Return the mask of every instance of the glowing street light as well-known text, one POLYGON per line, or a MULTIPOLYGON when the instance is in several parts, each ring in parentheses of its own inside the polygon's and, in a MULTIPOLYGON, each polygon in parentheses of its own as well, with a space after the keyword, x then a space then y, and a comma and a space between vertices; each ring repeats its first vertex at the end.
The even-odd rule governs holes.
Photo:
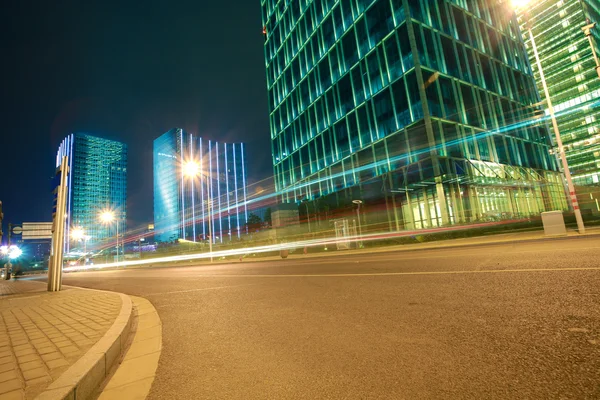
POLYGON ((21 256, 23 252, 22 251, 19 247, 15 246, 10 246, 8 254, 9 259, 15 259, 21 256))
POLYGON ((85 257, 87 254, 87 241, 89 238, 89 236, 86 236, 83 229, 78 227, 77 228, 73 228, 71 232, 71 236, 72 240, 76 241, 80 241, 83 240, 84 242, 84 263, 85 261, 85 257))
POLYGON ((213 239, 212 224, 212 218, 211 203, 212 203, 209 179, 207 175, 203 174, 199 163, 195 161, 187 161, 183 166, 183 171, 184 175, 190 178, 193 178, 197 176, 203 177, 206 179, 207 191, 207 210, 208 214, 209 236, 209 252, 211 256, 210 259, 212 263, 213 260, 212 254, 213 252, 212 243, 213 239))
POLYGON ((115 221, 116 227, 116 247, 117 263, 119 260, 119 223, 118 219, 115 218, 115 213, 112 211, 107 211, 109 210, 105 211, 100 214, 100 221, 106 224, 109 224, 115 221))
POLYGON ((531 0, 511 0, 514 9, 522 10, 525 15, 527 29, 531 43, 547 104, 548 110, 552 124, 559 155, 562 163, 563 170, 569 193, 567 197, 570 205, 574 212, 577 223, 579 234, 585 233, 585 228, 578 202, 569 167, 566 157, 555 114, 546 80, 544 74, 531 26, 526 8, 531 2, 531 0))

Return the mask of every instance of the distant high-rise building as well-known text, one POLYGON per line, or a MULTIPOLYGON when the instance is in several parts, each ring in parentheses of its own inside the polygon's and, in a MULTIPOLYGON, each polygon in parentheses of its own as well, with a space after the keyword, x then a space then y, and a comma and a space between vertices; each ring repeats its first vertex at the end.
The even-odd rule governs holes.
POLYGON ((262 0, 273 162, 276 186, 283 202, 324 197, 343 205, 361 199, 367 207, 379 202, 386 211, 389 229, 418 229, 445 224, 538 214, 542 211, 567 207, 555 158, 549 155, 548 130, 535 121, 535 105, 539 100, 519 32, 517 21, 506 2, 429 0, 425 1, 379 0, 302 1, 262 0))
POLYGON ((154 236, 156 241, 165 242, 180 239, 195 241, 213 238, 213 242, 222 242, 238 238, 246 229, 247 218, 246 193, 246 155, 244 143, 224 143, 200 138, 177 128, 171 130, 154 140, 154 236), (212 236, 209 229, 209 215, 212 215, 212 236), (193 163, 193 169, 188 168, 193 163))
POLYGON ((65 234, 66 250, 73 248, 84 248, 83 244, 72 241, 70 232, 75 228, 82 229, 85 237, 80 240, 88 240, 88 245, 112 238, 116 238, 117 222, 120 235, 126 230, 127 168, 127 146, 120 142, 101 138, 83 133, 75 133, 67 136, 62 142, 59 148, 56 160, 56 167, 60 166, 63 156, 68 156, 69 167, 67 204, 66 211, 67 217, 65 234), (100 214, 108 210, 113 213, 115 222, 108 224, 103 224, 100 220, 100 214))
MULTIPOLYGON (((600 22, 600 2, 596 0, 538 0, 529 2, 527 9, 518 9, 519 18, 527 51, 539 91, 542 97, 542 107, 547 111, 547 106, 545 96, 527 28, 531 26, 552 103, 557 117, 557 121, 574 185, 579 186, 596 186, 597 193, 600 189, 600 82, 591 46, 599 53, 600 25, 590 29, 592 46, 581 28, 592 22, 600 22)), ((591 188, 578 188, 581 206, 597 209, 597 203, 588 201, 591 188)))

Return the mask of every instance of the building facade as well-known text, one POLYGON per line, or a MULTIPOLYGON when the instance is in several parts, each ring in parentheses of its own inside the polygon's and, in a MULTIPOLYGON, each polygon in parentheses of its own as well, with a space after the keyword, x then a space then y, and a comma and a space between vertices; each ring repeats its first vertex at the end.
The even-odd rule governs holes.
POLYGON ((56 168, 61 165, 63 156, 68 156, 69 165, 67 206, 66 210, 67 216, 65 234, 66 252, 73 248, 83 249, 84 245, 72 241, 70 232, 75 228, 82 229, 88 246, 107 240, 116 239, 117 229, 121 235, 126 231, 127 203, 127 146, 123 143, 117 141, 105 139, 83 133, 74 133, 67 136, 60 145, 56 159, 56 168), (115 221, 109 224, 103 224, 100 219, 100 214, 106 211, 112 211, 115 221))
POLYGON ((449 224, 537 214, 546 210, 565 208, 564 192, 555 157, 550 156, 547 128, 540 123, 533 105, 539 101, 516 19, 505 4, 484 1, 450 0, 307 0, 287 2, 283 0, 262 0, 262 5, 273 161, 276 185, 282 202, 328 198, 338 204, 351 204, 352 199, 362 199, 366 207, 378 202, 383 206, 390 229, 418 229, 449 224))
POLYGON ((246 155, 244 143, 221 143, 195 136, 179 128, 171 130, 154 140, 153 162, 154 184, 154 237, 157 242, 170 242, 180 239, 195 241, 207 240, 212 237, 214 243, 223 243, 240 237, 246 230, 248 212, 246 202, 246 155), (186 174, 186 163, 196 163, 198 170, 195 176, 186 174), (212 231, 209 230, 209 217, 211 223, 212 231))
POLYGON ((532 31, 553 106, 557 117, 557 121, 566 156, 573 179, 579 193, 579 202, 582 207, 597 209, 596 201, 590 201, 589 195, 600 190, 600 79, 595 69, 596 65, 591 45, 598 54, 600 26, 591 29, 592 46, 582 30, 589 22, 599 22, 600 3, 596 0, 538 0, 530 3, 526 10, 518 10, 523 37, 536 82, 543 101, 543 109, 547 110, 546 100, 528 31, 529 26, 532 31))

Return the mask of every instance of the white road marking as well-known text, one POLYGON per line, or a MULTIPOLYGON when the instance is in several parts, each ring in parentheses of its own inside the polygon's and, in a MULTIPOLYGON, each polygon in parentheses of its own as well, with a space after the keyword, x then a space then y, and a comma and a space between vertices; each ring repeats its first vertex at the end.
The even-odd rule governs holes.
POLYGON ((469 274, 507 273, 526 272, 553 272, 576 271, 600 271, 600 267, 587 267, 577 268, 544 268, 489 270, 469 270, 447 271, 425 271, 403 272, 362 273, 316 274, 267 274, 263 275, 257 274, 240 274, 236 275, 230 274, 203 274, 198 276, 204 277, 221 278, 221 277, 238 278, 246 277, 253 278, 287 278, 292 277, 296 278, 317 277, 360 277, 393 276, 416 275, 446 275, 469 274))

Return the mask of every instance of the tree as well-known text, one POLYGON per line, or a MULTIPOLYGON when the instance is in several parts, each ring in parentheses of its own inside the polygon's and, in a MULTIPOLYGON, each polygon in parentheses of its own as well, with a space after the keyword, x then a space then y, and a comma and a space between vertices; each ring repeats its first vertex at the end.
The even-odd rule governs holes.
POLYGON ((264 218, 264 222, 269 226, 273 225, 272 224, 272 219, 271 217, 272 211, 270 207, 265 210, 264 218))
POLYGON ((257 215, 251 212, 248 216, 247 226, 250 231, 256 231, 260 229, 261 223, 262 222, 261 218, 257 215))

